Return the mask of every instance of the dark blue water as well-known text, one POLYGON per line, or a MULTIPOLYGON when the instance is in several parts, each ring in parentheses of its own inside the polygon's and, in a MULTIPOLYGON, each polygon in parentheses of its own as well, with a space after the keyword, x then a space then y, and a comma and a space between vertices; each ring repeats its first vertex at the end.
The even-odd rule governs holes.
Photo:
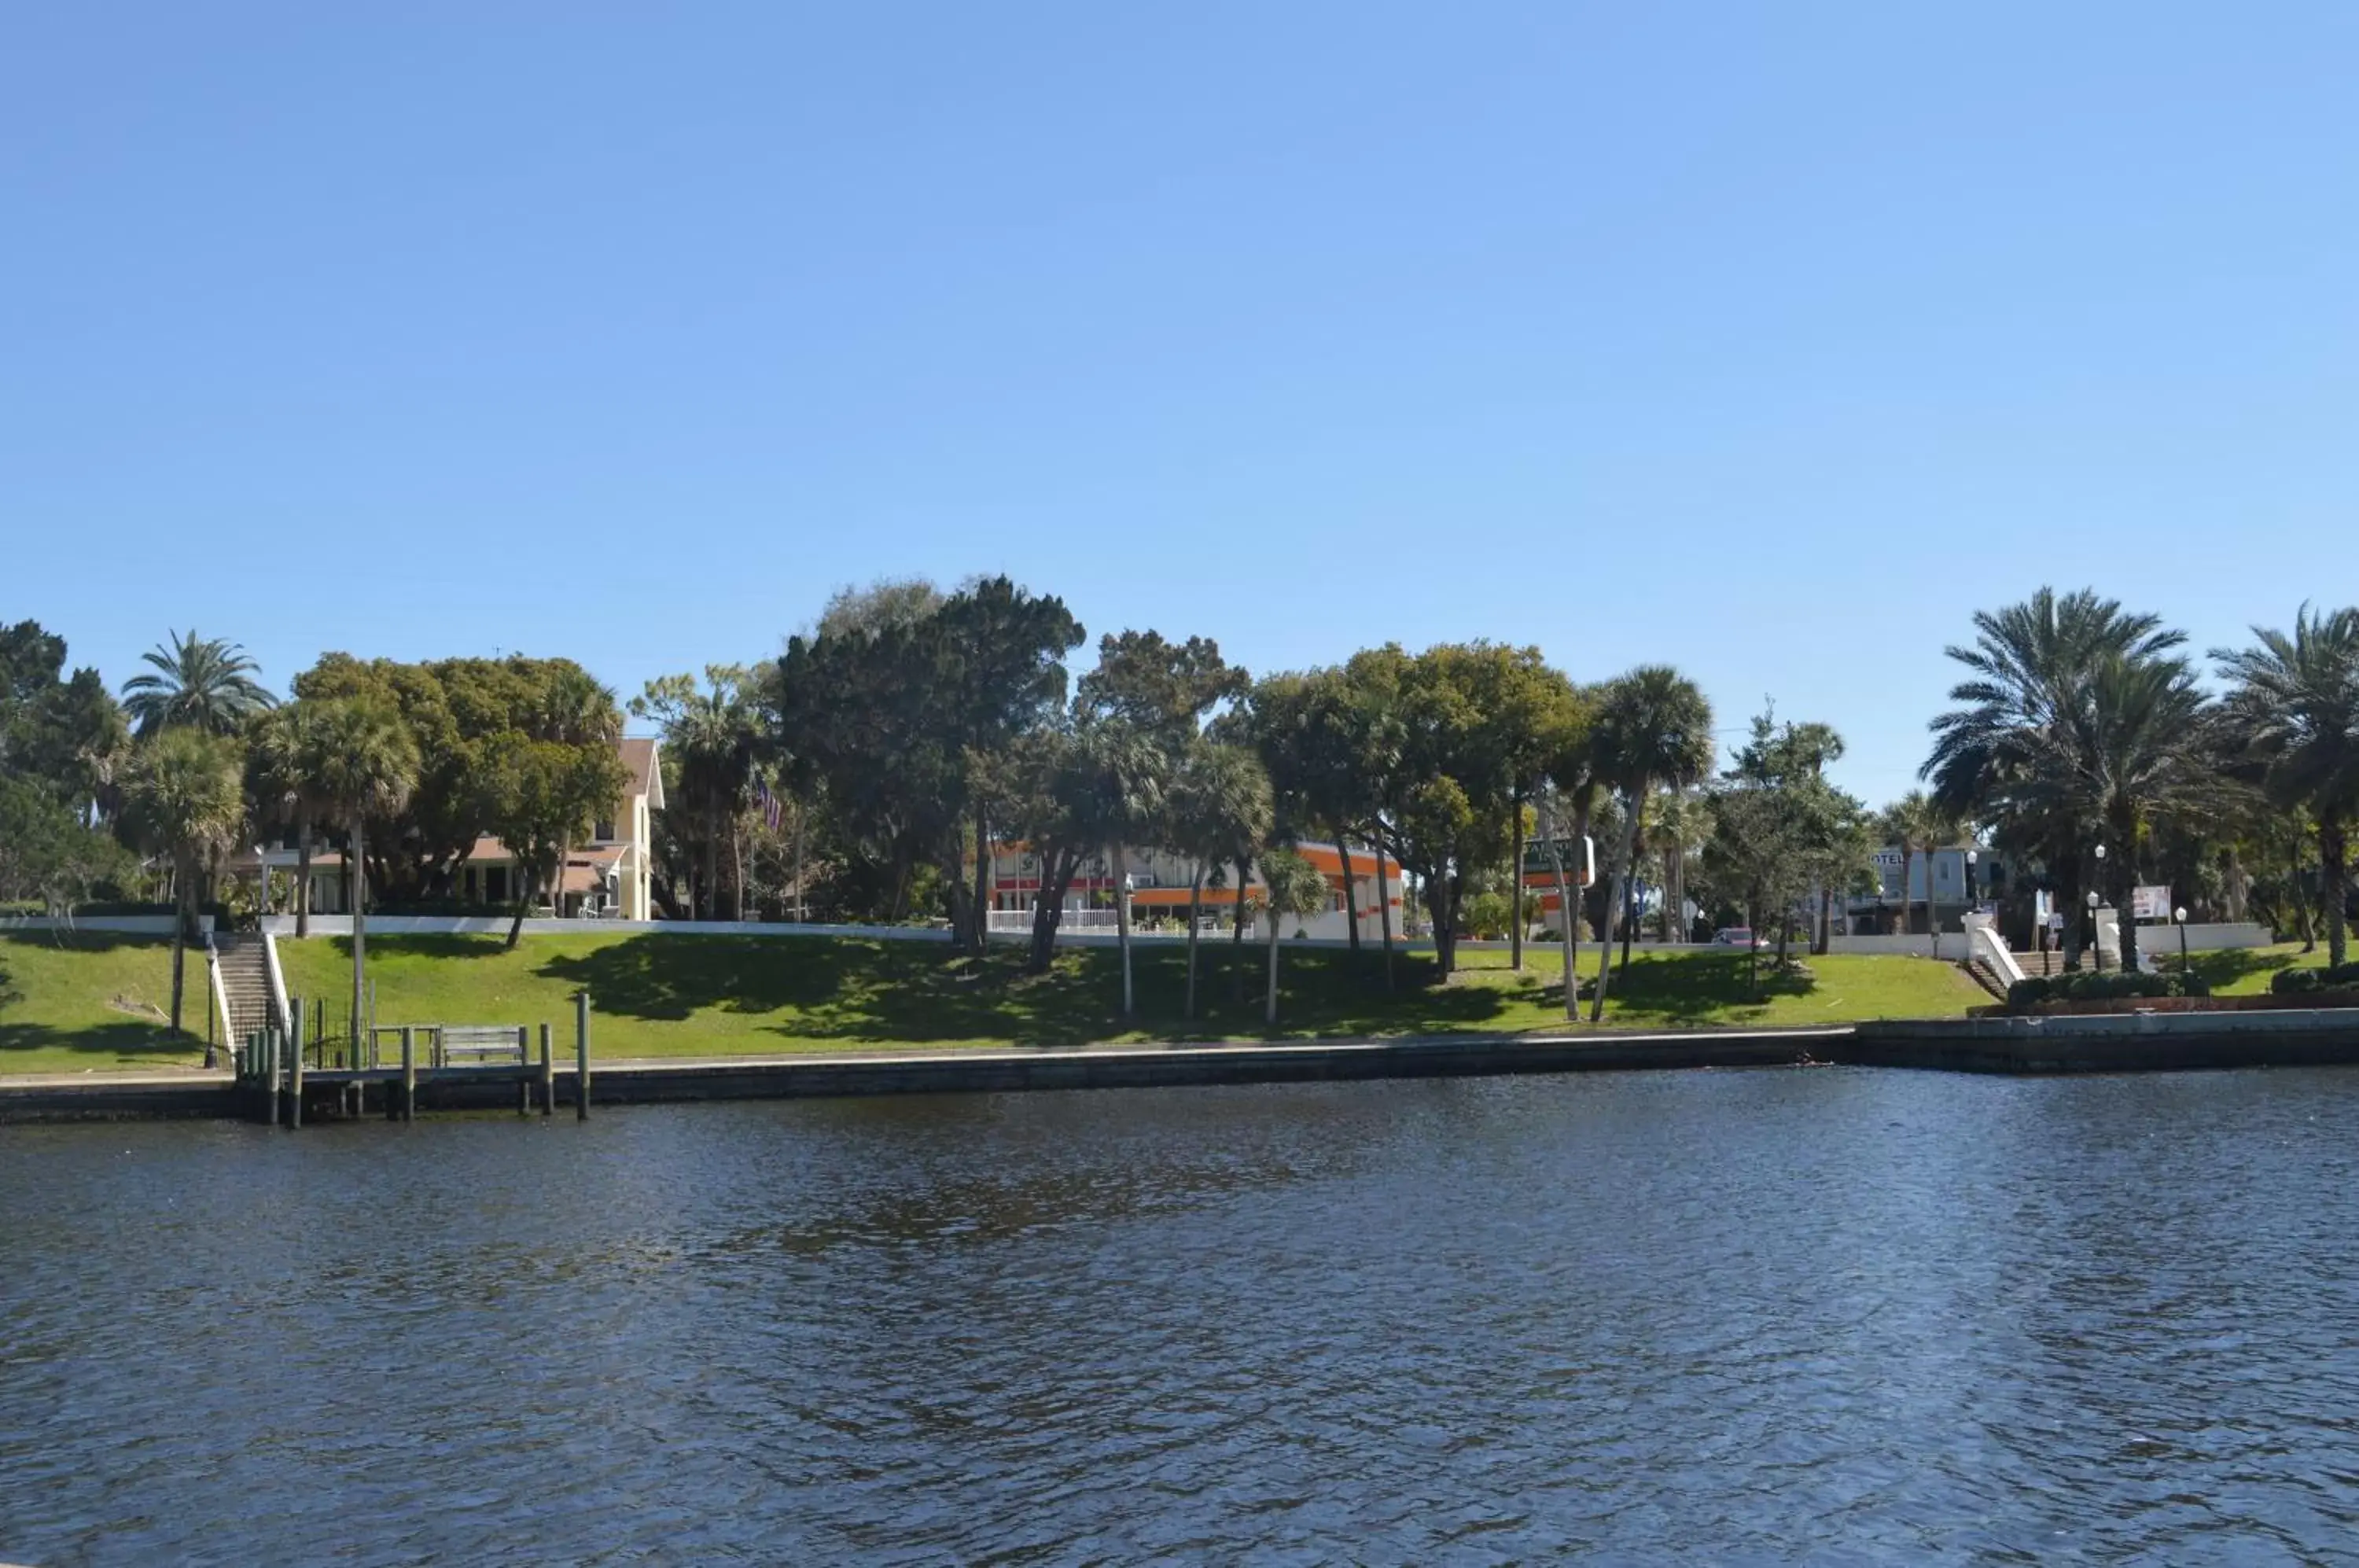
POLYGON ((1431 1562, 2285 1562, 2359 1560, 2359 1073, 2288 1072, 2028 1083, 1840 1069, 635 1109, 582 1125, 492 1118, 281 1131, 220 1125, 0 1129, 0 1561, 67 1563, 1431 1562))

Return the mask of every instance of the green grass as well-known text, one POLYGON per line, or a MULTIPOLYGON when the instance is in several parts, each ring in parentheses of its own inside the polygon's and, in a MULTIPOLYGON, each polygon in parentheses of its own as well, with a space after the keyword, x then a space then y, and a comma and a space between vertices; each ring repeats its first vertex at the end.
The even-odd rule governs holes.
MULTIPOLYGON (((512 953, 495 937, 382 937, 369 945, 380 1023, 553 1023, 567 1040, 572 992, 586 985, 594 996, 596 1052, 604 1059, 933 1047, 1520 1031, 1562 1025, 1559 952, 1534 947, 1526 974, 1509 972, 1505 952, 1466 951, 1452 982, 1435 985, 1430 955, 1397 955, 1400 988, 1387 992, 1376 955, 1289 947, 1282 955, 1280 1027, 1270 1032, 1261 1023, 1264 948, 1249 945, 1235 964, 1227 942, 1204 943, 1201 1018, 1182 1019, 1184 949, 1143 943, 1136 957, 1141 1018, 1126 1027, 1119 1017, 1119 958, 1110 947, 1066 951, 1049 976, 1024 976, 1016 948, 995 949, 987 964, 959 959, 939 944, 832 939, 581 933, 529 938, 512 953)), ((139 1009, 169 1005, 168 944, 160 939, 27 934, 0 938, 0 964, 18 999, 0 1004, 0 1073, 195 1065, 202 1059, 201 1035, 176 1037, 139 1009)), ((1986 998, 1953 967, 1914 958, 1836 956, 1810 960, 1810 979, 1783 983, 1756 1001, 1746 987, 1743 953, 1709 951, 1639 955, 1614 989, 1606 1019, 1622 1028, 1839 1023, 1880 1016, 1952 1016, 1986 998)), ((351 982, 346 939, 279 942, 289 989, 341 1013, 351 982)), ((190 953, 187 1018, 201 1030, 205 994, 201 953, 190 953)), ((1584 978, 1593 973, 1595 947, 1584 949, 1584 978)))
MULTIPOLYGON (((2192 969, 2211 982, 2214 995, 2262 995, 2267 993, 2273 975, 2291 968, 2325 967, 2329 953, 2322 938, 2314 952, 2304 953, 2299 942, 2256 948, 2192 953, 2192 969)), ((2147 948, 2166 969, 2176 968, 2180 958, 2174 946, 2152 943, 2147 948)))
POLYGON ((186 959, 184 1018, 199 1032, 177 1036, 159 1019, 169 1008, 171 981, 168 940, 85 932, 57 935, 27 932, 0 935, 0 1073, 77 1072, 91 1069, 182 1067, 201 1065, 207 994, 203 950, 191 950, 186 959))
MULTIPOLYGON (((1544 1029, 1561 1024, 1561 964, 1556 951, 1533 950, 1526 975, 1509 972, 1505 953, 1469 952, 1450 985, 1433 985, 1430 956, 1398 956, 1401 988, 1386 992, 1376 955, 1296 948, 1282 954, 1280 1026, 1271 1032, 1261 1024, 1264 948, 1243 953, 1244 1000, 1226 943, 1206 942, 1200 985, 1204 1016, 1183 1020, 1184 949, 1141 945, 1135 961, 1141 1017, 1127 1028, 1119 1018, 1119 957, 1108 947, 1065 951, 1049 976, 1023 976, 1016 949, 997 949, 985 965, 956 958, 937 944, 830 939, 582 934, 529 938, 512 953, 493 937, 384 938, 369 944, 379 1022, 555 1023, 563 1038, 573 990, 586 986, 594 997, 596 1053, 608 1058, 830 1051, 913 1046, 1072 1045, 1107 1041, 1395 1035, 1544 1029)), ((1623 1027, 1830 1023, 1887 1016, 1954 1016, 1987 997, 1953 967, 1917 959, 1838 956, 1810 960, 1812 978, 1751 999, 1742 953, 1639 954, 1609 1004, 1608 1021, 1623 1027)), ((290 989, 340 1007, 350 988, 349 943, 342 938, 279 943, 290 989)))

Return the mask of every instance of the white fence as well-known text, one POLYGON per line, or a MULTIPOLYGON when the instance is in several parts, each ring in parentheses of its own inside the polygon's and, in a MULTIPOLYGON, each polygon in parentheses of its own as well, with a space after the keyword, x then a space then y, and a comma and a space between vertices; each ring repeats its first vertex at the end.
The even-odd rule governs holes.
MULTIPOLYGON (((871 926, 787 922, 527 919, 522 922, 525 935, 621 933, 675 935, 800 936, 850 936, 881 940, 943 942, 950 939, 948 930, 929 927, 871 926)), ((366 929, 371 936, 431 935, 436 934, 506 935, 513 917, 478 916, 375 916, 369 917, 366 929)), ((349 937, 352 933, 352 917, 314 914, 309 921, 311 937, 349 937)), ((293 938, 297 922, 293 915, 263 916, 260 927, 277 938, 293 938)))
MULTIPOLYGON (((174 926, 173 917, 167 915, 92 915, 56 921, 46 916, 0 916, 0 931, 66 931, 170 936, 174 926)), ((201 913, 198 919, 200 931, 210 932, 216 927, 213 916, 201 913)))

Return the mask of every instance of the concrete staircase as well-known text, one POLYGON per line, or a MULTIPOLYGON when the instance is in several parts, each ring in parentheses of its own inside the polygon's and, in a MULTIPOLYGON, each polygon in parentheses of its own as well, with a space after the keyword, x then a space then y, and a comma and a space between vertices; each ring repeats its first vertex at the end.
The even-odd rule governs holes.
MULTIPOLYGON (((2061 952, 2025 952, 2012 951, 2012 957, 2027 977, 2044 977, 2065 973, 2061 952)), ((2005 1001, 2007 991, 2006 980, 1986 960, 1977 957, 1966 961, 1963 965, 1970 976, 1996 999, 2005 1001)))
POLYGON ((213 941, 233 1041, 244 1040, 247 1034, 274 1023, 275 1007, 265 939, 259 935, 216 933, 213 941))

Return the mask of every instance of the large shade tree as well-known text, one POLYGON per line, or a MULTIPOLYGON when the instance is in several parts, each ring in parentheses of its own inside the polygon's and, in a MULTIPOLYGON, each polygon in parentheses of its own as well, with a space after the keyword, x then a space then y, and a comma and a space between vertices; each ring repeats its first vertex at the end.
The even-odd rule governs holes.
POLYGON ((2225 726, 2236 762, 2257 780, 2269 801, 2288 816, 2306 810, 2316 827, 2331 964, 2347 962, 2348 831, 2359 805, 2359 609, 2314 612, 2304 605, 2290 633, 2255 626, 2253 647, 2213 650, 2212 657, 2232 685, 2224 703, 2225 726))
POLYGON ((236 733, 252 714, 275 704, 276 698, 255 679, 260 666, 236 643, 216 638, 203 638, 193 629, 183 635, 175 631, 168 641, 141 655, 150 669, 124 683, 124 706, 143 737, 167 727, 191 727, 222 735, 236 733))

